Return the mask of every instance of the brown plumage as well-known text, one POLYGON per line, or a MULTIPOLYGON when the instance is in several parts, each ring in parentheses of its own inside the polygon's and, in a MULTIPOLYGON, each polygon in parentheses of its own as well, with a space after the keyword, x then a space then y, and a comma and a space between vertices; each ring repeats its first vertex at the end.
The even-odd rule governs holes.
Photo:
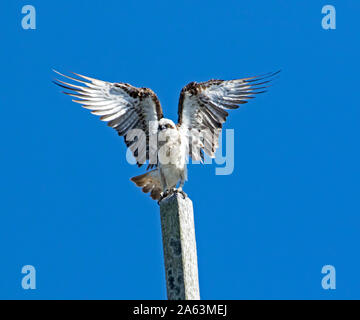
POLYGON ((160 184, 160 180, 158 176, 157 170, 153 170, 144 174, 137 176, 131 178, 130 180, 134 182, 138 187, 142 187, 142 191, 145 193, 151 192, 150 193, 151 198, 155 200, 159 200, 161 196, 162 188, 160 184))

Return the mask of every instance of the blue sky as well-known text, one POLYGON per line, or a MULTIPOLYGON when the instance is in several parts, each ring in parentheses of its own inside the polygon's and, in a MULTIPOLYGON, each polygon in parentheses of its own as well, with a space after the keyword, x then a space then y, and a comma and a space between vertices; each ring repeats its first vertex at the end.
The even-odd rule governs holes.
POLYGON ((31 1, 3 1, 0 5, 1 120, 0 249, 0 299, 166 299, 159 210, 158 205, 129 181, 130 177, 145 172, 126 162, 124 145, 115 132, 65 96, 52 83, 52 67, 64 72, 73 71, 113 82, 127 82, 136 86, 153 88, 160 99, 166 116, 176 120, 178 97, 181 88, 190 81, 205 81, 211 78, 231 79, 283 69, 271 90, 230 114, 225 128, 235 129, 235 169, 232 175, 215 176, 215 166, 189 166, 189 180, 184 188, 194 203, 201 297, 207 299, 359 299, 360 280, 357 276, 359 265, 359 126, 358 79, 359 66, 358 15, 360 4, 355 0, 327 1, 180 1, 31 1), (37 290, 21 289, 21 267, 30 264, 37 269, 37 290), (336 290, 324 291, 321 286, 321 268, 328 263, 336 267, 336 290), (327 4, 335 5, 337 15, 337 30, 323 30, 321 8, 327 4), (37 30, 23 30, 21 9, 26 3, 36 7, 37 30))

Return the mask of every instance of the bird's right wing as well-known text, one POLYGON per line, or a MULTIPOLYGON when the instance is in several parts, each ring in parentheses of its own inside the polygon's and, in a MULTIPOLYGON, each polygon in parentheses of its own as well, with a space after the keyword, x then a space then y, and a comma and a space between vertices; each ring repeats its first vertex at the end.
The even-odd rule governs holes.
POLYGON ((90 109, 92 114, 100 116, 100 120, 107 122, 109 126, 115 129, 121 137, 123 135, 126 145, 131 149, 139 167, 140 166, 151 159, 148 169, 156 165, 157 157, 157 149, 150 146, 149 135, 157 133, 158 126, 158 122, 163 116, 161 105, 157 97, 153 91, 147 88, 138 88, 126 83, 111 83, 95 79, 74 73, 80 79, 67 76, 55 71, 58 74, 75 82, 71 83, 56 79, 54 83, 68 91, 63 93, 77 98, 74 102, 81 104, 85 109, 90 109), (143 133, 141 136, 137 136, 137 140, 125 139, 132 135, 137 134, 141 129, 143 133), (140 129, 139 131, 133 129, 140 129))

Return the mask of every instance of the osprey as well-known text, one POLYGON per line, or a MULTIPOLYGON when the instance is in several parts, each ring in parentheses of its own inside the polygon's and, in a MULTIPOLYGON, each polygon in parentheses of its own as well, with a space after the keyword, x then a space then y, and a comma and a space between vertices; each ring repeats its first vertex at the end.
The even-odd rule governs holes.
POLYGON ((214 158, 222 126, 228 115, 227 109, 236 109, 257 94, 264 92, 265 86, 277 72, 258 76, 226 81, 222 80, 211 80, 199 83, 191 82, 181 90, 178 106, 178 124, 163 117, 163 112, 159 100, 154 92, 147 88, 138 88, 126 83, 112 83, 95 79, 75 73, 76 78, 62 74, 54 70, 58 74, 75 82, 69 83, 55 78, 54 83, 67 90, 65 94, 75 97, 74 101, 98 116, 123 137, 127 146, 131 151, 139 167, 147 162, 149 171, 144 174, 130 178, 133 182, 154 199, 160 201, 170 193, 179 192, 186 196, 182 189, 187 178, 187 167, 186 162, 188 155, 198 161, 204 160, 204 151, 209 157, 214 158))

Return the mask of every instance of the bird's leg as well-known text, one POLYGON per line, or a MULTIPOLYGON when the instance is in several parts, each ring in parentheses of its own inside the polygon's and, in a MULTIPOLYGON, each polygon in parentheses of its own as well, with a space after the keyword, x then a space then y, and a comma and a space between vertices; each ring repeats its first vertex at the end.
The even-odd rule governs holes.
POLYGON ((182 194, 184 199, 188 196, 187 195, 183 190, 183 188, 185 181, 185 180, 183 176, 181 176, 181 180, 178 189, 177 187, 177 192, 181 193, 182 194))
POLYGON ((164 176, 161 171, 160 169, 160 180, 163 191, 163 192, 160 193, 160 198, 159 202, 168 195, 167 185, 166 184, 166 180, 164 176))
POLYGON ((170 194, 174 193, 174 188, 168 188, 166 181, 166 179, 164 175, 163 175, 161 171, 160 172, 160 178, 163 189, 163 191, 160 195, 160 200, 157 202, 159 203, 165 198, 169 196, 170 194))

